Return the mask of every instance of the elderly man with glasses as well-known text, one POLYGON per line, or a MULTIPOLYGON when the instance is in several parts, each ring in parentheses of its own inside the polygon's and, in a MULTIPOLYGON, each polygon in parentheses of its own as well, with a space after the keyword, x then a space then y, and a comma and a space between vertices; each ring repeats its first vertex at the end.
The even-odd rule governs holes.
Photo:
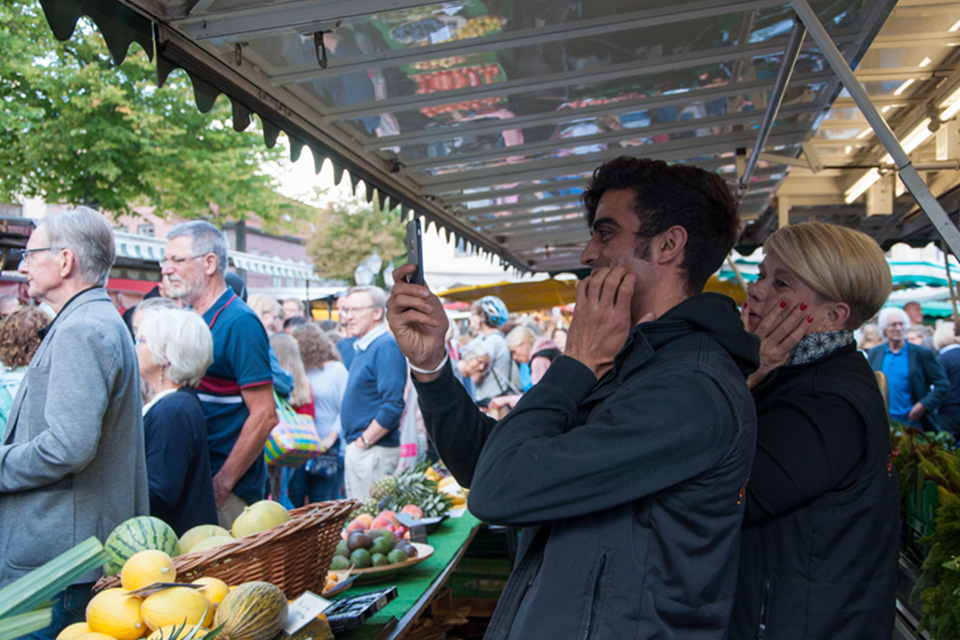
POLYGON ((214 346, 213 361, 197 388, 206 419, 214 489, 220 525, 228 529, 246 506, 262 499, 267 478, 263 449, 271 430, 279 421, 276 412, 267 334, 255 312, 226 285, 227 244, 222 232, 206 221, 190 221, 178 225, 168 233, 165 260, 161 263, 164 288, 169 296, 180 301, 201 315, 211 329, 214 346))
POLYGON ((344 463, 346 497, 350 498, 367 499, 371 482, 395 471, 400 457, 399 423, 404 407, 404 390, 406 382, 406 361, 384 323, 386 295, 381 288, 369 286, 351 288, 339 308, 342 321, 349 336, 356 339, 352 346, 354 353, 344 394, 341 401, 340 418, 344 440, 347 444, 344 463))
MULTIPOLYGON (((137 361, 128 330, 104 288, 116 255, 112 228, 100 214, 83 206, 45 219, 30 236, 18 270, 27 279, 29 297, 48 304, 58 315, 42 332, 42 339, 15 397, 0 447, 0 540, 4 540, 0 560, 0 587, 4 587, 93 535, 103 541, 112 529, 128 518, 149 513, 149 503, 137 361)), ((99 576, 98 570, 83 576, 55 600, 52 625, 30 637, 53 639, 65 625, 82 620, 85 603, 92 597, 91 585, 99 576)))

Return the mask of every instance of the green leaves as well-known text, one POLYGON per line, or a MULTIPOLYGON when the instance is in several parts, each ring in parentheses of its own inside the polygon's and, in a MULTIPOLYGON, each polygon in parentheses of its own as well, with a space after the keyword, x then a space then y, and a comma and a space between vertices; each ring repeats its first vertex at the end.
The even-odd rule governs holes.
POLYGON ((124 63, 115 68, 101 36, 88 20, 81 20, 68 43, 56 42, 36 2, 16 0, 0 4, 0 127, 0 201, 18 201, 21 197, 42 196, 48 201, 87 204, 115 214, 128 213, 137 205, 156 205, 159 214, 239 220, 254 212, 266 225, 304 212, 274 192, 275 180, 260 171, 261 161, 280 159, 280 147, 268 151, 257 131, 235 132, 229 122, 232 113, 228 99, 221 97, 209 114, 201 114, 195 106, 192 85, 184 72, 174 72, 162 89, 157 89, 155 66, 137 44, 132 46, 124 63))

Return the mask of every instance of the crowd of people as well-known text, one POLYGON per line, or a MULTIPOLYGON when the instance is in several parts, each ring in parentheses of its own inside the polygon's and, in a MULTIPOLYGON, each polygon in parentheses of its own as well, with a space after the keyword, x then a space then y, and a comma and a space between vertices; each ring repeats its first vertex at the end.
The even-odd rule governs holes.
MULTIPOLYGON (((921 427, 938 420, 948 430, 960 413, 960 341, 946 323, 932 336, 940 355, 906 339, 910 321, 901 309, 881 309, 891 290, 890 272, 880 247, 862 232, 814 222, 782 227, 767 240, 759 274, 740 310, 728 297, 702 291, 733 246, 740 226, 736 200, 720 176, 692 167, 621 156, 597 168, 583 196, 591 236, 580 258, 592 273, 579 283, 573 319, 541 324, 511 315, 501 299, 489 295, 472 304, 468 327, 458 327, 427 287, 406 282, 411 264, 395 270, 392 294, 371 286, 354 287, 337 299, 338 322, 313 322, 300 301, 248 295, 242 280, 228 271, 224 233, 206 221, 183 222, 169 232, 159 288, 122 320, 103 288, 116 253, 110 228, 101 215, 84 207, 44 220, 31 235, 20 266, 30 298, 48 304, 54 316, 0 298, 0 358, 7 370, 0 379, 0 536, 5 542, 0 588, 93 534, 102 540, 117 524, 134 515, 154 514, 180 533, 198 524, 230 525, 246 506, 267 496, 292 507, 340 497, 366 498, 372 481, 396 470, 429 434, 430 456, 438 456, 470 494, 470 510, 484 521, 520 530, 515 566, 487 633, 494 638, 566 637, 572 628, 585 637, 784 638, 891 638, 894 615, 899 525, 898 488, 891 462, 888 417, 921 427), (266 467, 263 448, 285 405, 310 418, 320 440, 320 455, 296 468, 266 467), (882 343, 860 353, 854 333, 878 313, 882 343), (884 372, 889 388, 889 413, 873 370, 884 372)), ((61 594, 47 639, 76 618, 97 574, 89 574, 61 594)))

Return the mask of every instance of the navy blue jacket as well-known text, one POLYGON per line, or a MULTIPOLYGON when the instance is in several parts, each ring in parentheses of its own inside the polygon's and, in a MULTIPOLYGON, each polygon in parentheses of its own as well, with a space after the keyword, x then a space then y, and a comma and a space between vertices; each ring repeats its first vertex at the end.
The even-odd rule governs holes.
MULTIPOLYGON (((939 431, 939 422, 935 414, 949 393, 950 383, 942 367, 931 350, 906 342, 905 347, 908 351, 909 381, 913 402, 921 402, 926 410, 921 422, 925 431, 939 431)), ((868 350, 868 359, 873 371, 881 371, 886 347, 885 343, 868 350)))
POLYGON ((159 400, 143 418, 151 514, 168 523, 179 536, 192 527, 202 524, 219 524, 213 490, 205 420, 202 407, 193 389, 183 388, 159 400))
POLYGON ((599 382, 585 365, 568 356, 558 356, 544 376, 500 423, 480 414, 448 366, 436 380, 416 384, 426 427, 443 460, 460 483, 471 488, 469 510, 486 522, 522 527, 517 560, 485 638, 682 638, 692 640, 724 638, 733 602, 743 506, 743 490, 753 458, 756 430, 755 409, 744 379, 758 364, 758 340, 744 331, 732 300, 716 294, 701 294, 684 301, 655 321, 635 326, 611 371, 599 382))

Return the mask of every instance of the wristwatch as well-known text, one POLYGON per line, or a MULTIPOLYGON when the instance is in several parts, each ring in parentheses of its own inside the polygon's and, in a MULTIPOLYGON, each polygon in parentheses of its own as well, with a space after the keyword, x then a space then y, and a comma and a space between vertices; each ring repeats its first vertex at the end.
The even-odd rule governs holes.
POLYGON ((364 447, 365 448, 369 448, 372 444, 367 440, 363 434, 361 434, 358 439, 363 443, 364 447))

